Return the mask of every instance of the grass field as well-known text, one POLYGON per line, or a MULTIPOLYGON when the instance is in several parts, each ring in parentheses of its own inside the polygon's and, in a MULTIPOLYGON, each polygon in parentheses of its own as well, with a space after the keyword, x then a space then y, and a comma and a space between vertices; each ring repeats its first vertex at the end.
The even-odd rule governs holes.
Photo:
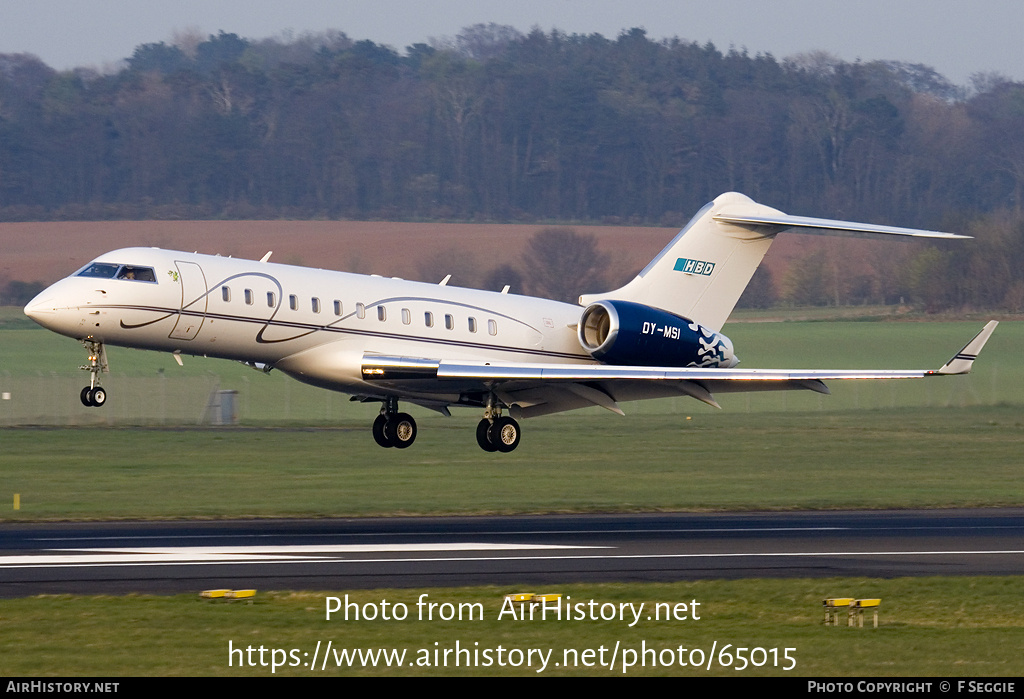
MULTIPOLYGON (((250 425, 331 425, 353 420, 371 422, 377 408, 351 404, 347 396, 302 385, 278 373, 263 374, 235 362, 186 356, 180 368, 169 354, 109 347, 112 374, 103 378, 110 398, 101 412, 81 406, 77 395, 89 376, 76 368, 86 360, 80 344, 38 328, 9 308, 0 313, 0 391, 10 399, 0 401, 0 426, 27 425, 194 425, 202 421, 210 395, 217 389, 237 390, 240 422, 250 425)), ((986 319, 949 322, 859 322, 854 320, 809 322, 742 322, 726 325, 725 332, 733 339, 742 367, 785 368, 938 368, 980 330, 986 319)), ((980 405, 1024 405, 1024 321, 1001 322, 970 376, 919 381, 830 382, 831 397, 806 391, 718 396, 725 413, 798 411, 823 413, 872 408, 937 407, 980 405)), ((688 415, 706 409, 688 397, 623 404, 629 415, 665 414, 688 415)), ((476 419, 475 411, 455 410, 456 421, 472 427, 476 419)), ((542 420, 526 423, 527 435, 542 420)), ((417 418, 430 413, 412 411, 417 418)), ((747 313, 745 321, 759 318, 747 313)))
MULTIPOLYGON (((1024 450, 1024 363, 1020 356, 1024 322, 1002 322, 970 376, 895 382, 832 382, 833 396, 804 392, 723 395, 721 412, 684 397, 627 404, 625 419, 596 408, 525 421, 523 444, 510 455, 485 454, 474 444, 475 411, 456 410, 452 419, 413 407, 421 432, 413 449, 380 451, 367 429, 378 407, 350 403, 346 396, 307 387, 278 374, 264 375, 232 362, 186 357, 184 369, 160 353, 112 349, 111 401, 100 411, 78 405, 80 348, 74 342, 25 325, 13 312, 4 314, 9 329, 0 329, 0 389, 12 398, 0 402, 0 424, 78 425, 74 429, 10 428, 0 432, 0 502, 11 503, 18 492, 22 508, 0 507, 0 520, 212 516, 354 516, 375 514, 795 508, 928 507, 1018 505, 1024 502, 1024 484, 1018 472, 1024 450), (238 388, 243 429, 181 429, 200 418, 211 387, 238 388), (26 400, 33 406, 11 417, 26 400), (163 429, 129 427, 141 423, 163 429)), ((934 323, 825 322, 739 323, 727 327, 745 365, 769 367, 938 367, 981 327, 981 320, 934 323)))
POLYGON ((642 415, 628 418, 594 413, 529 422, 521 447, 509 455, 487 454, 477 448, 467 422, 425 415, 413 449, 381 451, 374 443, 362 420, 332 429, 4 429, 0 465, 4 504, 0 520, 284 516, 364 516, 368 515, 671 510, 720 510, 995 506, 1024 504, 1024 483, 1020 471, 1024 442, 1024 417, 1017 406, 849 411, 832 414, 699 412, 692 416, 642 415), (12 510, 13 493, 20 494, 20 511, 12 510))
MULTIPOLYGON (((970 376, 911 382, 832 384, 833 396, 800 393, 721 396, 722 412, 684 398, 625 405, 627 418, 592 409, 524 422, 523 444, 510 455, 484 454, 474 443, 475 412, 462 411, 449 418, 414 409, 421 431, 413 449, 382 451, 367 430, 376 408, 224 361, 187 358, 182 369, 168 356, 113 348, 112 400, 103 413, 77 406, 82 350, 73 342, 28 326, 14 314, 0 314, 0 390, 12 396, 0 404, 0 425, 24 424, 13 404, 30 398, 34 426, 0 429, 0 522, 131 518, 325 516, 670 510, 726 510, 999 506, 1024 504, 1024 366, 1020 353, 1024 322, 1002 323, 970 376), (242 427, 195 429, 210 389, 239 389, 242 427)), ((394 675, 537 675, 534 667, 437 668, 415 665, 423 652, 455 647, 552 650, 552 664, 568 649, 655 648, 661 659, 678 658, 670 649, 717 649, 711 670, 680 666, 631 668, 626 675, 1019 676, 1024 670, 1024 598, 1021 578, 972 578, 709 581, 673 584, 560 586, 557 590, 582 601, 702 601, 702 620, 628 626, 618 622, 517 622, 495 619, 504 588, 350 592, 361 604, 387 599, 413 605, 420 591, 439 601, 482 603, 489 614, 484 622, 324 621, 325 592, 261 592, 254 605, 203 602, 195 596, 39 597, 0 601, 0 674, 9 676, 242 675, 361 674, 394 675), (229 667, 228 645, 313 653, 318 640, 355 648, 404 648, 415 666, 389 669, 278 667, 229 667), (823 628, 820 600, 833 594, 883 598, 880 629, 823 628), (769 665, 737 671, 739 648, 795 648, 796 668, 788 672, 769 665)), ((726 327, 746 367, 937 368, 984 324, 979 320, 946 323, 746 322, 726 327)), ((622 675, 618 668, 549 666, 542 674, 622 675)))

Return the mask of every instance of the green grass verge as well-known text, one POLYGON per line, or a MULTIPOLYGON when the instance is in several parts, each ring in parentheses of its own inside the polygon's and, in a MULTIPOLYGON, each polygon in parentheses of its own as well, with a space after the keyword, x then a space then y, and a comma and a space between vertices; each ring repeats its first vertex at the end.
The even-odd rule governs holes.
MULTIPOLYGON (((108 347, 112 373, 104 378, 112 397, 102 413, 80 406, 76 395, 88 377, 76 368, 86 359, 79 343, 54 335, 0 308, 0 389, 11 396, 0 404, 0 424, 26 424, 196 424, 212 387, 238 390, 242 422, 250 424, 325 423, 360 414, 344 395, 305 386, 275 372, 265 376, 236 362, 185 356, 183 368, 176 365, 170 354, 108 347)), ((982 327, 983 319, 951 322, 739 322, 726 327, 744 367, 773 368, 937 368, 982 327)), ((724 395, 719 398, 727 410, 759 411, 856 409, 865 407, 934 406, 1024 402, 1024 366, 1018 349, 1024 344, 1024 321, 1003 321, 969 376, 952 379, 892 382, 831 382, 832 397, 805 392, 724 395)), ((693 402, 691 398, 625 404, 627 412, 677 412, 693 402)))
POLYGON ((259 592, 253 604, 200 600, 197 595, 106 597, 39 597, 0 601, 0 674, 11 676, 132 676, 513 675, 536 676, 540 659, 535 653, 532 666, 498 666, 497 646, 501 645, 505 662, 520 660, 516 652, 533 648, 550 654, 543 675, 623 676, 622 661, 633 650, 636 663, 625 675, 738 676, 1020 676, 1024 671, 1024 604, 1019 577, 913 579, 824 579, 709 581, 665 584, 562 585, 544 589, 568 595, 575 602, 646 604, 636 626, 618 620, 522 621, 498 617, 504 593, 519 591, 491 587, 347 592, 350 601, 380 609, 382 600, 409 607, 405 621, 324 619, 327 595, 344 598, 345 592, 259 592), (881 597, 880 628, 827 627, 822 625, 821 599, 839 596, 881 597), (406 650, 403 667, 338 667, 332 654, 325 670, 319 669, 328 640, 333 648, 406 650), (434 603, 479 604, 484 620, 418 620, 416 603, 423 592, 434 603), (698 600, 700 620, 647 620, 656 603, 690 603, 698 600), (492 665, 466 668, 466 654, 457 668, 450 652, 447 667, 435 665, 435 651, 455 650, 456 641, 483 662, 489 649, 492 665), (654 650, 663 666, 651 667, 655 655, 647 653, 647 667, 640 666, 644 647, 654 650), (566 649, 578 652, 576 667, 565 667, 566 649), (741 655, 764 665, 739 670, 741 655), (796 662, 793 670, 783 671, 786 647, 796 662), (317 670, 308 667, 319 641, 321 646, 317 670), (236 649, 254 648, 251 658, 243 652, 229 657, 229 643, 236 649), (616 644, 620 645, 616 667, 607 668, 616 644), (680 646, 686 663, 702 662, 703 667, 679 666, 680 646), (273 649, 285 665, 272 672, 273 649), (592 649, 591 667, 583 666, 584 651, 592 649), (265 648, 262 667, 258 648, 265 648), (711 648, 716 652, 708 670, 711 648))
MULTIPOLYGON (((348 396, 306 386, 276 372, 261 374, 236 362, 187 356, 180 368, 169 354, 108 347, 112 373, 102 379, 108 390, 108 404, 100 411, 81 406, 77 395, 89 376, 76 368, 86 360, 81 345, 38 328, 5 330, 0 324, 0 395, 0 426, 25 425, 194 425, 202 420, 210 393, 217 388, 238 390, 238 411, 243 425, 336 424, 350 420, 371 421, 377 408, 350 404, 348 396)), ((867 368, 936 369, 982 328, 983 320, 976 321, 880 323, 847 321, 767 323, 763 322, 731 323, 724 330, 734 341, 742 367, 781 368, 867 368)), ((1024 321, 1002 322, 969 376, 914 381, 830 382, 831 397, 807 391, 718 395, 725 412, 841 411, 868 408, 933 407, 1024 403, 1024 366, 1018 349, 1024 344, 1024 321)), ((679 398, 622 404, 628 414, 687 414, 699 408, 691 398, 679 398)), ((456 411, 463 418, 479 411, 456 411)))
POLYGON ((1020 477, 1020 456, 1024 451, 1024 416, 1018 406, 850 411, 839 413, 725 413, 694 404, 694 415, 642 415, 623 418, 603 412, 565 415, 527 422, 523 443, 513 454, 487 454, 477 448, 470 421, 424 415, 417 444, 409 450, 380 450, 363 421, 332 429, 9 429, 2 431, 0 521, 23 520, 204 517, 291 517, 548 512, 943 507, 1003 506, 1024 504, 1024 481, 1020 477), (20 495, 20 510, 13 510, 13 493, 20 495))

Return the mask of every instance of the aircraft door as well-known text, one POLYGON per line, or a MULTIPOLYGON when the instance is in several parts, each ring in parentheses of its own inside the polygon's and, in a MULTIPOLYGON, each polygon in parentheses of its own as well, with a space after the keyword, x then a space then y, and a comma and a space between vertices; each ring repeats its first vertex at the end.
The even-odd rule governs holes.
POLYGON ((175 264, 178 270, 178 282, 181 288, 181 305, 177 322, 169 335, 171 339, 190 340, 195 339, 204 322, 208 305, 208 292, 205 274, 197 263, 176 260, 175 264))

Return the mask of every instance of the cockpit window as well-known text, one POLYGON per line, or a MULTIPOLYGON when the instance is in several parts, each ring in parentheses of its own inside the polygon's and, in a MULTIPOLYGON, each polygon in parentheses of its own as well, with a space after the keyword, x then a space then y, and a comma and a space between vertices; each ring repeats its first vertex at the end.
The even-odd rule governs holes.
POLYGON ((131 265, 123 265, 119 271, 117 277, 119 279, 133 280, 151 282, 157 282, 153 268, 139 267, 131 265))
POLYGON ((93 263, 79 272, 77 276, 100 278, 106 278, 110 279, 115 277, 120 266, 116 264, 102 263, 93 263))
POLYGON ((142 281, 156 283, 157 279, 153 268, 130 265, 122 265, 96 262, 91 264, 77 273, 77 276, 97 278, 142 281))

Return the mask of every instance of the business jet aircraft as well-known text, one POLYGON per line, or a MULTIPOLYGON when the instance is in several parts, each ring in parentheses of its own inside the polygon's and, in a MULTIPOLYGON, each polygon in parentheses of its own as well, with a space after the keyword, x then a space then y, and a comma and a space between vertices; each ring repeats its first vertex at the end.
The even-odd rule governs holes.
POLYGON ((416 422, 398 406, 400 399, 448 414, 450 406, 468 406, 484 410, 475 435, 484 451, 512 452, 521 440, 518 419, 597 405, 622 415, 619 402, 684 394, 716 407, 715 393, 803 389, 828 393, 824 380, 913 378, 966 373, 997 324, 992 322, 939 370, 887 371, 782 370, 739 369, 732 342, 719 332, 775 236, 784 231, 954 239, 968 236, 787 215, 734 192, 709 202, 633 280, 616 291, 581 296, 579 306, 543 299, 447 286, 359 275, 268 263, 269 254, 257 261, 148 248, 126 248, 107 253, 41 292, 24 310, 28 316, 48 329, 82 341, 89 352, 90 383, 80 393, 85 406, 102 406, 108 397, 99 380, 108 370, 106 344, 171 352, 180 364, 182 353, 238 360, 265 371, 275 369, 305 383, 351 394, 354 400, 381 402, 381 412, 371 427, 374 438, 382 447, 408 448, 417 436, 416 422))

